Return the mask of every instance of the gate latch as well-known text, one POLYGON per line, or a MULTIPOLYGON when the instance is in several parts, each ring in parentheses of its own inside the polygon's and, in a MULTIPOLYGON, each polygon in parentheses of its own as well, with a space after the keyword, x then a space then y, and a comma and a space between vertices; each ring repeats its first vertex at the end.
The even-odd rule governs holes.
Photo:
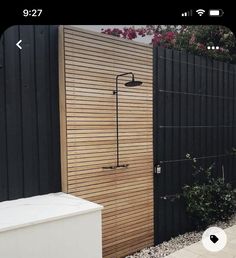
POLYGON ((161 174, 161 166, 159 165, 155 165, 154 173, 157 174, 161 174))

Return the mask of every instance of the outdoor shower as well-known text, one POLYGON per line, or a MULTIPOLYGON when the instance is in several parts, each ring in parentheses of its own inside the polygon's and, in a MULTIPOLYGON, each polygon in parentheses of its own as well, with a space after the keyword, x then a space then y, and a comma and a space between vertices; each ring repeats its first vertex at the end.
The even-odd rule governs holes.
POLYGON ((113 95, 116 95, 116 166, 102 167, 105 169, 112 169, 122 167, 128 167, 128 164, 120 164, 119 161, 119 101, 118 97, 119 93, 118 88, 118 81, 119 77, 125 76, 128 75, 132 75, 132 80, 125 83, 124 85, 127 87, 134 87, 139 86, 143 83, 140 81, 136 81, 132 72, 130 72, 126 73, 120 74, 116 76, 116 88, 113 92, 113 95))

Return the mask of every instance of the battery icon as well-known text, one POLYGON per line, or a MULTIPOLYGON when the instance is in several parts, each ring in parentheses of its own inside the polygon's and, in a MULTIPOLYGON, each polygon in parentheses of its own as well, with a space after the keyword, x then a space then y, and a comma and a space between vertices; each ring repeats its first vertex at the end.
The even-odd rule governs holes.
POLYGON ((218 17, 224 16, 223 15, 224 13, 222 9, 213 9, 209 10, 209 16, 218 17))

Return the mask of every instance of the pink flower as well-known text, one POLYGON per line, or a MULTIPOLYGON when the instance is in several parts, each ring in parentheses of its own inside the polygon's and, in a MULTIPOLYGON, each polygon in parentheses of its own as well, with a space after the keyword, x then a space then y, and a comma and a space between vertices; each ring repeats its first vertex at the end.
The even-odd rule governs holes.
POLYGON ((146 30, 143 28, 139 29, 137 29, 138 35, 144 37, 146 34, 146 30))
POLYGON ((120 36, 122 32, 123 31, 117 28, 114 28, 112 31, 111 35, 112 33, 112 35, 120 37, 120 36))
POLYGON ((122 30, 121 30, 117 28, 112 29, 108 28, 109 29, 102 29, 102 33, 115 36, 120 37, 122 33, 122 30))
POLYGON ((173 40, 175 36, 174 32, 167 32, 164 37, 165 37, 165 40, 170 41, 172 41, 173 40))
POLYGON ((155 34, 153 38, 152 39, 152 44, 155 45, 159 45, 161 42, 163 38, 163 35, 159 34, 155 34))
POLYGON ((111 29, 102 29, 102 33, 110 35, 111 33, 111 29))
POLYGON ((137 36, 137 34, 135 30, 136 29, 130 28, 127 30, 126 38, 131 40, 136 38, 137 36))
POLYGON ((122 34, 123 38, 127 38, 128 30, 127 28, 124 28, 122 34))

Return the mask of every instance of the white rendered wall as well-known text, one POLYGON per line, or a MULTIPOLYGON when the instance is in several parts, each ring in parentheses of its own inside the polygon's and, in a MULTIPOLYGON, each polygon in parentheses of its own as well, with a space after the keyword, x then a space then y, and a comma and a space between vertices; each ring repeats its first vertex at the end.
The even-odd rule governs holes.
POLYGON ((17 200, 0 203, 0 227, 2 221, 2 229, 0 228, 0 257, 9 258, 102 258, 101 219, 101 206, 84 200, 60 193, 55 195, 47 195, 36 197, 36 201, 32 198, 20 199, 17 207, 17 200), (28 218, 29 223, 18 216, 24 216, 24 210, 26 210, 25 218, 27 218, 27 209, 31 210, 30 219, 28 218), (47 213, 50 218, 47 220, 44 213, 40 221, 40 211, 47 209, 47 213), (12 225, 13 222, 18 220, 23 221, 22 226, 16 223, 12 225), (33 220, 32 216, 35 212, 37 219, 33 220), (55 213, 55 209, 58 214, 58 217, 55 213), (66 206, 68 206, 68 210, 66 212, 66 206), (6 210, 1 215, 1 211, 6 210), (6 219, 7 214, 6 209, 9 213, 6 219), (20 212, 17 214, 17 208, 20 212), (26 200, 25 205, 23 200, 26 200))

